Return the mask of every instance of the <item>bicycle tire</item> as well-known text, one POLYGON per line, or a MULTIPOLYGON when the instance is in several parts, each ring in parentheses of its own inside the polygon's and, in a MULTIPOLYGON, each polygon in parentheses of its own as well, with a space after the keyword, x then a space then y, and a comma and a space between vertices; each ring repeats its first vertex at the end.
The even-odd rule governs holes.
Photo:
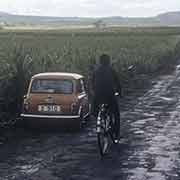
POLYGON ((98 139, 98 144, 100 155, 103 156, 107 153, 108 148, 109 144, 108 136, 105 135, 101 133, 98 133, 97 137, 98 139))
POLYGON ((115 128, 115 119, 114 114, 112 114, 110 115, 111 121, 111 128, 109 132, 111 139, 114 145, 115 143, 116 145, 115 141, 116 137, 115 128))
POLYGON ((107 128, 107 119, 104 119, 101 115, 100 119, 100 123, 99 126, 100 130, 97 134, 98 145, 99 149, 100 155, 103 156, 107 153, 109 146, 109 130, 107 128))

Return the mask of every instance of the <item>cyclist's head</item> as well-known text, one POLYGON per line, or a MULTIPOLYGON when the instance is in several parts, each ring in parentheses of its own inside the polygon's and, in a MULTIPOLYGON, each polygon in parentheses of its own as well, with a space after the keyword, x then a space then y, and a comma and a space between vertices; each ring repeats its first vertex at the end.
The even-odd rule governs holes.
POLYGON ((110 56, 106 54, 102 54, 100 57, 100 64, 103 65, 107 66, 110 65, 110 56))

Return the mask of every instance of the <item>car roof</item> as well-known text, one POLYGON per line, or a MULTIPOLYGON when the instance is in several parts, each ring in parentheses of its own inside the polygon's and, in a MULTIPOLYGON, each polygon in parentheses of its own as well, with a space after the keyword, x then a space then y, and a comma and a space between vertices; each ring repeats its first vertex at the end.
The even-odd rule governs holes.
POLYGON ((73 73, 56 72, 55 72, 49 72, 45 73, 40 73, 33 76, 32 79, 79 79, 83 78, 83 76, 79 74, 73 73))

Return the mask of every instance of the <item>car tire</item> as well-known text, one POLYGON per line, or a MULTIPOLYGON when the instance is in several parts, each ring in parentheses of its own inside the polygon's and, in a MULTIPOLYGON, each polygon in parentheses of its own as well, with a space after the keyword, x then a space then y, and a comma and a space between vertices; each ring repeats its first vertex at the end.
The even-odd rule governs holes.
POLYGON ((76 119, 78 120, 74 120, 77 122, 74 123, 73 130, 76 131, 80 131, 82 128, 83 127, 81 118, 76 119))
POLYGON ((26 129, 27 127, 27 123, 25 119, 23 117, 22 119, 22 123, 21 124, 22 128, 26 129))

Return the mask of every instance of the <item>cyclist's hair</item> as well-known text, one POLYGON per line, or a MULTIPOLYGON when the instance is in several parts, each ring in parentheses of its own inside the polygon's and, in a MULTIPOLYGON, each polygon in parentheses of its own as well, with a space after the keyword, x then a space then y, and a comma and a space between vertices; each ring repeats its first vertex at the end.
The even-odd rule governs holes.
POLYGON ((109 65, 110 63, 110 56, 106 54, 102 54, 100 57, 100 64, 103 65, 109 65))

